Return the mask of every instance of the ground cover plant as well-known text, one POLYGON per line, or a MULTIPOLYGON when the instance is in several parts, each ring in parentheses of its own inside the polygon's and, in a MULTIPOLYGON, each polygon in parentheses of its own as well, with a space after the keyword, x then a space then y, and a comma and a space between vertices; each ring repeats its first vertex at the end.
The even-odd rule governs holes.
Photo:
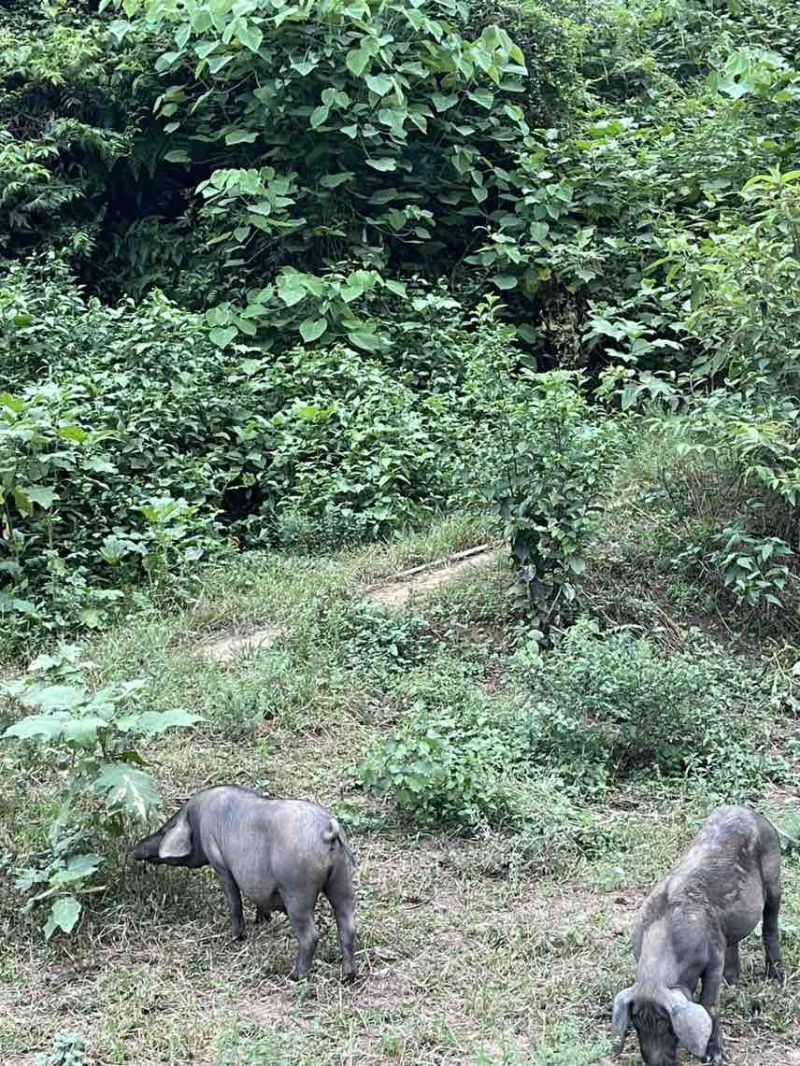
MULTIPOLYGON (((632 970, 627 936, 637 905, 717 803, 754 804, 798 837, 798 255, 800 12, 796 0, 722 4, 708 0, 475 0, 17 0, 0 10, 0 1045, 4 1064, 311 1063, 585 1066, 606 1061, 610 1002, 632 970), (331 804, 357 847, 361 981, 343 991, 329 934, 311 983, 295 989, 283 981, 292 944, 279 921, 230 947, 212 879, 178 870, 141 871, 130 862, 131 840, 199 787, 227 780, 331 804)), ((729 1060, 739 1066, 771 1066, 797 1057, 797 856, 786 840, 785 989, 755 989, 751 950, 742 987, 724 994, 729 1060)))

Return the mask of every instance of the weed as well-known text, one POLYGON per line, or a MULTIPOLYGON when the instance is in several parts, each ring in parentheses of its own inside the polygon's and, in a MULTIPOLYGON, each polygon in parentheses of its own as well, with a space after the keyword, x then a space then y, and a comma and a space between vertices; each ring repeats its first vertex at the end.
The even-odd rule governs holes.
POLYGON ((88 1060, 86 1056, 86 1040, 80 1033, 63 1032, 55 1034, 51 1051, 37 1056, 37 1066, 88 1066, 88 1060))

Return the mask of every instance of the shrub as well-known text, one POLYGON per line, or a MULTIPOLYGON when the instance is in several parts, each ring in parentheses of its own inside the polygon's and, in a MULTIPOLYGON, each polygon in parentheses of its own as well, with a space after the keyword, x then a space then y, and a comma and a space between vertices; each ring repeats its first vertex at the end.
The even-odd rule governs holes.
POLYGON ((492 492, 504 524, 523 602, 530 601, 544 628, 567 612, 577 595, 577 581, 586 568, 586 548, 595 529, 597 513, 610 486, 611 464, 620 436, 612 423, 597 420, 591 413, 575 379, 564 371, 530 376, 511 393, 506 404, 499 406, 507 421, 495 421, 499 439, 494 444, 495 479, 492 492))
POLYGON ((30 894, 22 912, 48 907, 44 933, 48 940, 57 929, 70 934, 79 920, 83 905, 78 897, 98 890, 91 882, 105 859, 97 851, 87 851, 86 846, 123 833, 131 822, 145 823, 159 805, 159 799, 140 753, 132 745, 133 739, 148 740, 174 728, 190 726, 200 720, 197 715, 181 710, 155 711, 138 708, 136 695, 145 686, 143 681, 119 682, 91 691, 85 674, 92 664, 81 661, 79 649, 68 645, 56 654, 43 656, 32 662, 24 680, 6 683, 1 689, 19 709, 29 712, 6 728, 1 740, 18 744, 18 762, 33 771, 51 773, 59 806, 47 832, 47 850, 39 855, 36 866, 16 870, 16 890, 30 894))
POLYGON ((763 695, 745 667, 700 644, 688 651, 666 658, 654 644, 624 631, 601 636, 593 622, 585 619, 568 631, 552 655, 543 657, 537 666, 523 671, 531 689, 534 708, 530 723, 533 752, 548 765, 554 767, 584 795, 598 794, 619 781, 635 776, 702 777, 719 793, 742 797, 762 782, 771 765, 765 751, 767 725, 763 695))
POLYGON ((37 1066, 89 1066, 89 1061, 86 1055, 87 1042, 85 1037, 81 1034, 72 1032, 59 1032, 54 1035, 51 1050, 46 1053, 37 1055, 36 1060, 37 1066))
POLYGON ((359 771, 363 784, 381 794, 390 794, 403 814, 424 825, 449 825, 472 831, 485 824, 493 827, 542 825, 546 815, 576 841, 587 822, 579 804, 602 797, 612 787, 631 778, 695 779, 721 796, 744 798, 781 767, 766 755, 766 719, 758 713, 759 688, 744 668, 707 648, 665 659, 656 646, 622 631, 602 637, 592 623, 585 619, 573 627, 549 654, 519 652, 514 672, 530 693, 497 702, 465 682, 458 688, 434 678, 412 690, 412 712, 388 739, 376 746, 359 771))
POLYGON ((336 636, 337 642, 341 642, 346 666, 379 678, 394 675, 423 663, 433 650, 433 638, 427 622, 424 618, 406 613, 397 615, 367 606, 360 606, 344 615, 338 624, 336 636))
MULTIPOLYGON (((151 0, 126 0, 124 7, 134 31, 161 34, 163 45, 155 70, 168 77, 156 107, 172 145, 167 158, 196 174, 203 203, 200 214, 208 236, 239 296, 248 284, 259 286, 245 296, 252 314, 233 318, 225 328, 249 333, 265 303, 278 312, 316 294, 296 285, 271 284, 282 265, 314 270, 336 258, 374 254, 405 258, 410 246, 418 253, 458 255, 474 225, 479 225, 509 185, 500 164, 527 127, 515 96, 525 72, 522 54, 503 29, 488 25, 471 41, 460 34, 460 5, 449 0, 386 0, 333 8, 317 3, 287 7, 267 2, 249 3, 245 11, 202 2, 190 8, 151 0)), ((325 314, 308 318, 310 333, 324 328, 325 314)), ((323 281, 305 274, 311 288, 322 289, 323 281)))
MULTIPOLYGON (((453 300, 416 282, 411 299, 420 320, 408 321, 402 312, 387 322, 388 349, 368 356, 342 345, 314 349, 296 348, 269 355, 241 347, 220 352, 201 319, 157 296, 137 307, 129 301, 111 309, 85 296, 59 268, 42 264, 8 269, 0 298, 0 352, 8 355, 7 393, 0 394, 0 502, 8 535, 0 540, 0 610, 17 623, 12 637, 19 640, 33 624, 58 629, 77 623, 93 627, 106 625, 135 598, 137 588, 174 584, 194 561, 234 546, 271 545, 318 548, 390 535, 467 493, 467 476, 483 443, 477 430, 491 415, 493 400, 475 395, 477 369, 492 351, 507 344, 508 332, 485 320, 470 332, 466 315, 453 300)), ((511 384, 512 348, 496 368, 511 384)), ((495 382, 493 395, 502 396, 502 382, 495 382)))

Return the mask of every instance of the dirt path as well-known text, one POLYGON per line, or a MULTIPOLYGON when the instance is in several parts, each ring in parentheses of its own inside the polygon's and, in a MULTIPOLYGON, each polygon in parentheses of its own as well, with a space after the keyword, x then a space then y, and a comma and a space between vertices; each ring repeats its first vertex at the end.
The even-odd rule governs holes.
POLYGON ((231 631, 215 636, 198 646, 195 653, 200 657, 214 660, 225 665, 231 662, 243 653, 260 651, 269 648, 285 631, 281 626, 270 626, 239 633, 231 631))
MULTIPOLYGON (((369 586, 364 591, 364 601, 391 610, 400 610, 416 600, 425 598, 440 588, 490 566, 501 556, 501 548, 485 543, 401 572, 389 580, 369 586)), ((276 625, 238 632, 234 630, 216 634, 199 644, 195 651, 196 656, 228 665, 243 654, 267 649, 286 632, 284 628, 276 625)))
POLYGON ((443 586, 463 578, 492 564, 500 555, 500 550, 490 544, 483 544, 438 560, 402 572, 389 581, 371 586, 365 592, 364 599, 368 602, 391 609, 400 609, 416 599, 426 597, 443 586))

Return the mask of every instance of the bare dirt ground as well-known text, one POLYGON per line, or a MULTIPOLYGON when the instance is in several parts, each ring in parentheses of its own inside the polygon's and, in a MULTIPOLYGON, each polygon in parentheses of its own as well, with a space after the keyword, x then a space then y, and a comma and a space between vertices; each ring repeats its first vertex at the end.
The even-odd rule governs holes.
POLYGON ((445 586, 470 576, 497 561, 501 553, 490 545, 484 544, 435 562, 398 574, 394 580, 375 585, 367 589, 364 597, 367 602, 389 609, 401 609, 418 599, 423 599, 445 586))
POLYGON ((240 633, 234 632, 219 634, 197 646, 196 653, 199 657, 212 660, 224 665, 229 664, 240 655, 264 650, 272 646, 285 631, 281 626, 258 628, 240 633))

